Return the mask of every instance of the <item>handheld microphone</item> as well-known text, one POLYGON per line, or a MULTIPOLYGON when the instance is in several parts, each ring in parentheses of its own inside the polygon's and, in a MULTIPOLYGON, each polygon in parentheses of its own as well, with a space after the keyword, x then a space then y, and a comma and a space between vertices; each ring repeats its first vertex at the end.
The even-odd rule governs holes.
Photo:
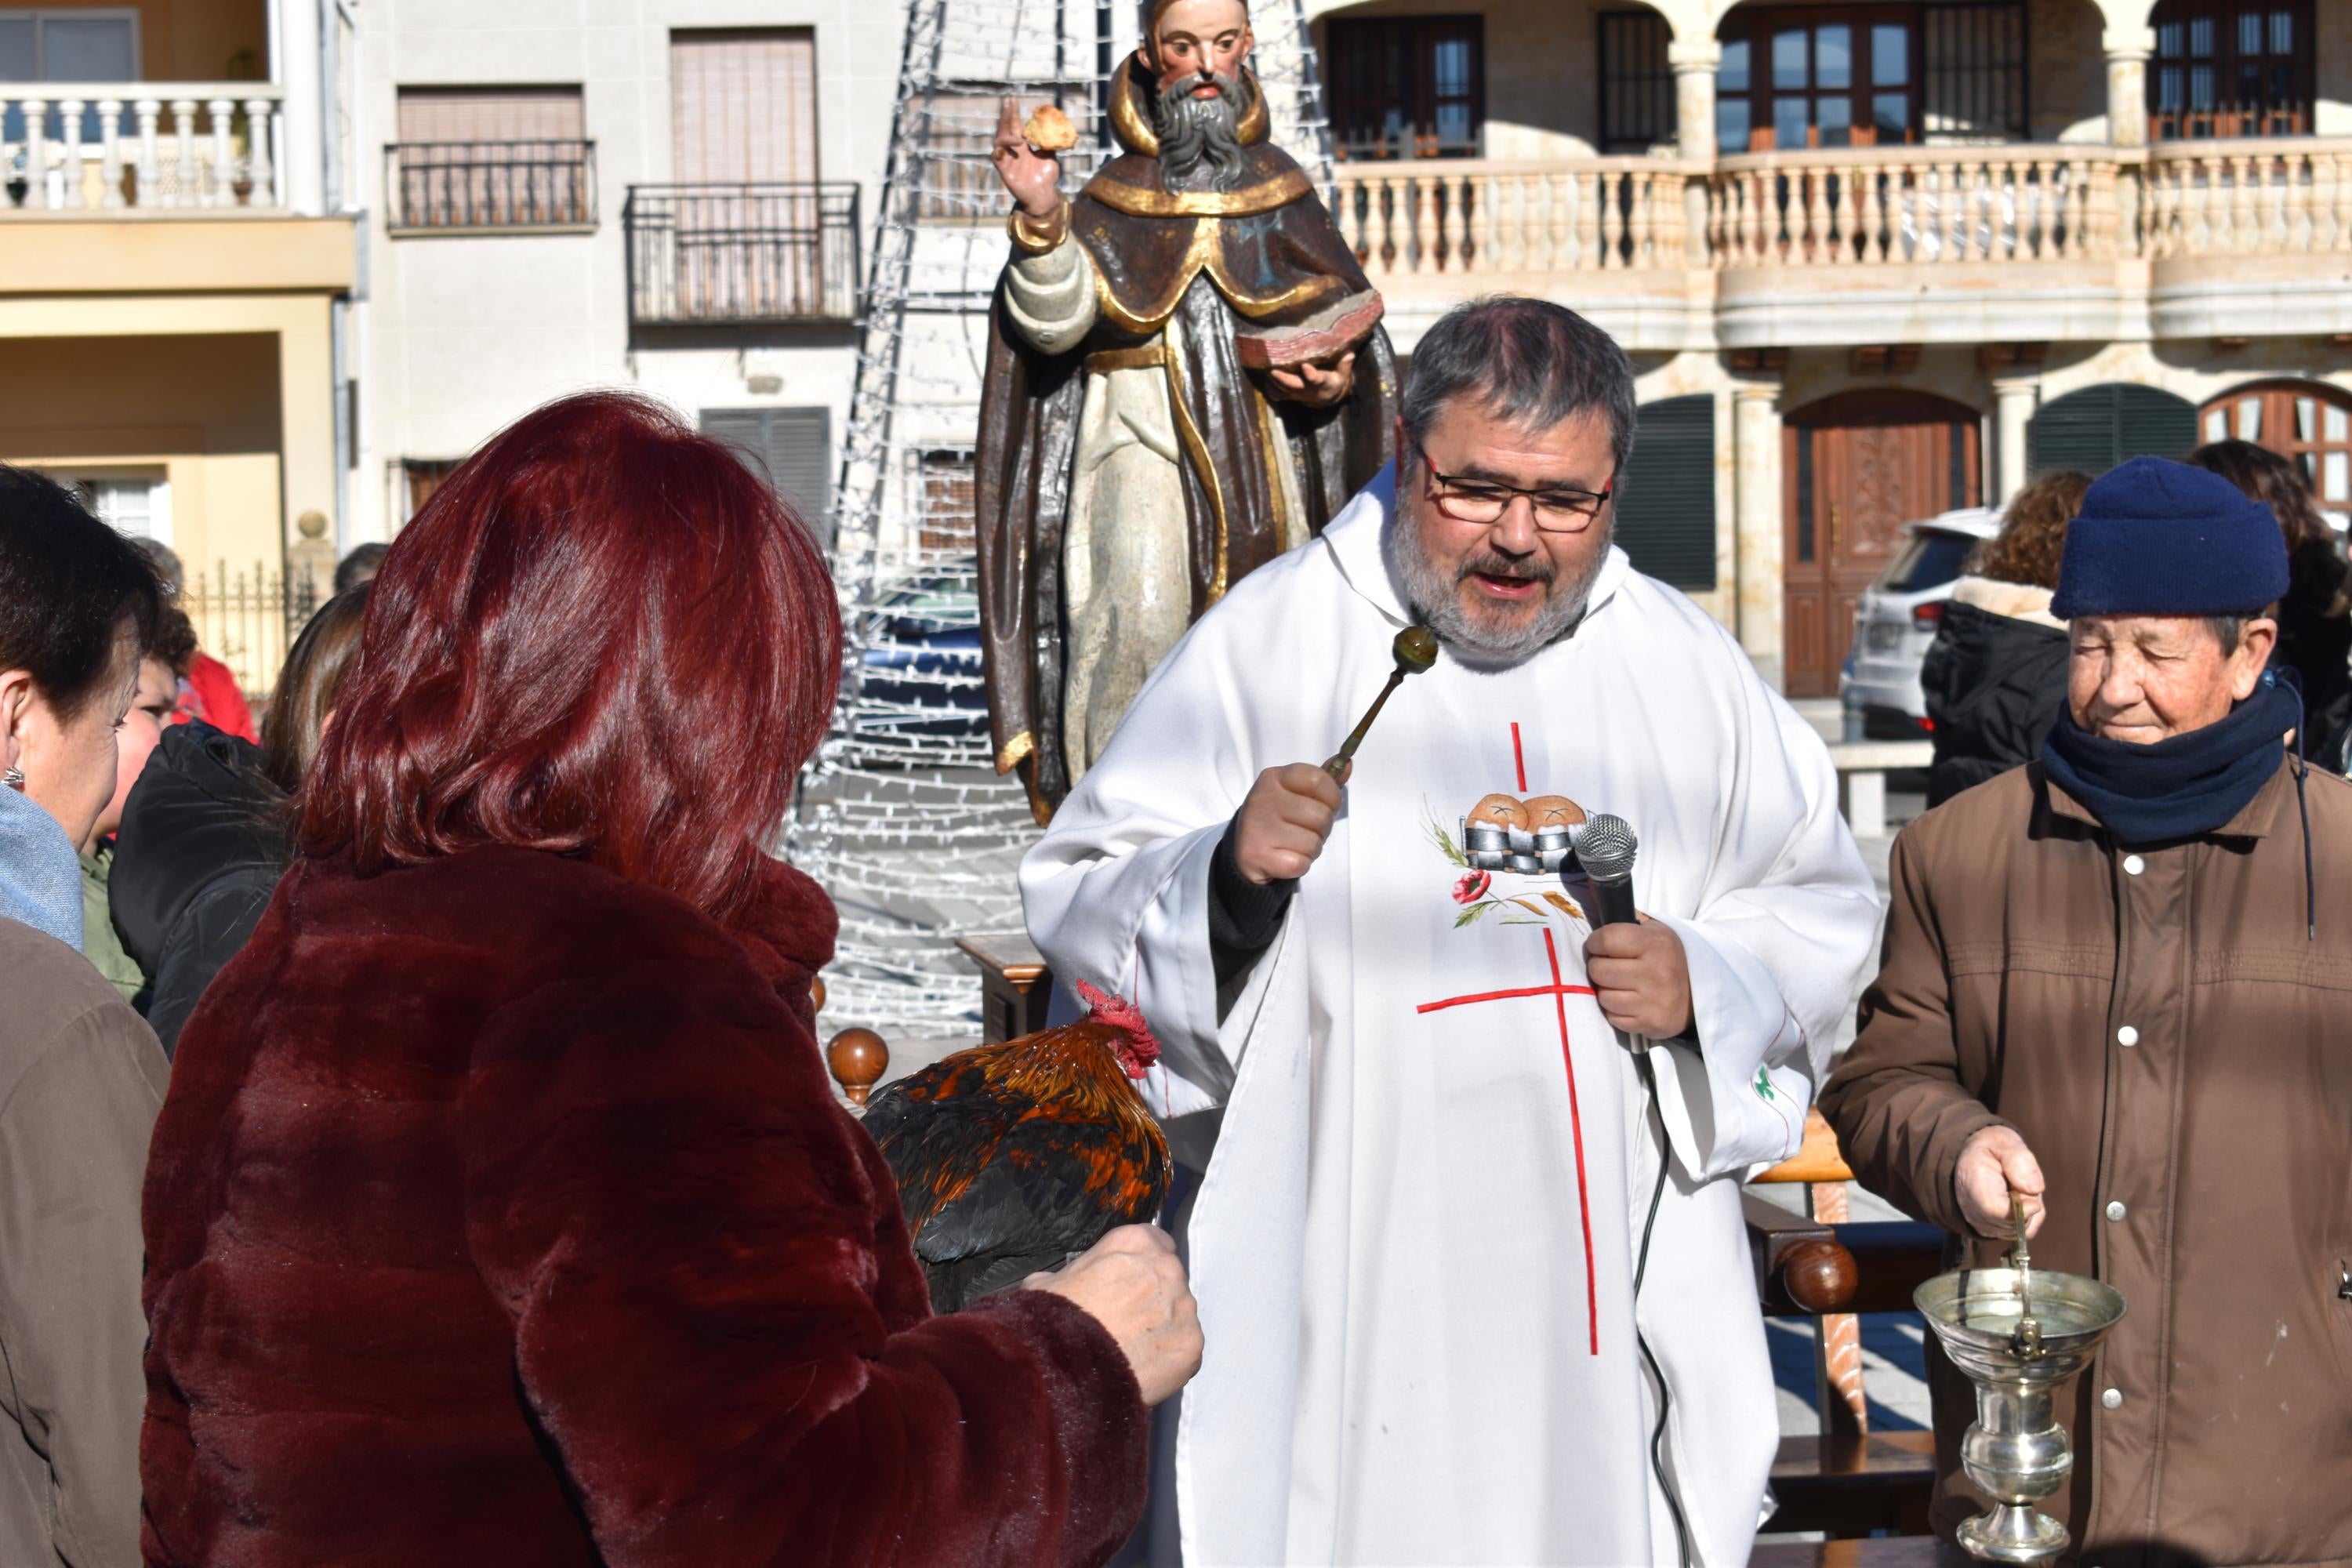
POLYGON ((1589 881, 1594 927, 1638 921, 1631 879, 1639 841, 1630 825, 1617 816, 1592 815, 1576 838, 1575 858, 1589 881))

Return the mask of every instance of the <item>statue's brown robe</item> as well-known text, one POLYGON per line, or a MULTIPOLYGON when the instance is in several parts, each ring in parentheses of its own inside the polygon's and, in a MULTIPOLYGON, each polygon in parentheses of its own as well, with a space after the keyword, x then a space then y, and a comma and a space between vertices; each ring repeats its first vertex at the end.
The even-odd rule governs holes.
POLYGON ((1303 169, 1267 141, 1264 97, 1255 83, 1241 125, 1246 168, 1232 191, 1172 193, 1165 186, 1141 80, 1124 64, 1113 81, 1111 127, 1124 151, 1097 174, 1072 204, 1072 237, 1086 247, 1097 272, 1101 321, 1076 350, 1054 356, 1036 352, 1006 321, 1002 284, 993 305, 975 464, 981 621, 998 771, 1019 769, 1039 821, 1045 820, 1071 786, 1065 753, 1062 554, 1088 355, 1162 344, 1169 320, 1181 319, 1181 353, 1168 362, 1190 535, 1192 615, 1196 617, 1241 577, 1282 552, 1286 530, 1275 442, 1287 443, 1312 532, 1318 532, 1391 458, 1399 382, 1393 352, 1381 327, 1358 347, 1350 396, 1325 410, 1270 398, 1237 358, 1236 329, 1294 324, 1370 285, 1303 169))

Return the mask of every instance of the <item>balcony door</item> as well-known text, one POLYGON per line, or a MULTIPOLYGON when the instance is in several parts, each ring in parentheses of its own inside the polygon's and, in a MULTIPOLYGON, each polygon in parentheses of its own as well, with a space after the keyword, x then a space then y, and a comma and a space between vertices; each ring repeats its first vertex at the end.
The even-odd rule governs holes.
POLYGON ((677 306, 688 317, 717 321, 769 319, 812 313, 805 306, 823 298, 814 31, 797 27, 681 30, 671 33, 672 201, 677 306))
POLYGON ((396 233, 458 229, 502 229, 582 226, 593 220, 594 200, 582 89, 576 85, 400 88, 396 100, 397 142, 391 151, 393 226, 396 233))
POLYGON ((2302 135, 2312 133, 2315 80, 2313 0, 2162 0, 2151 16, 2157 46, 2147 74, 2150 140, 2302 135))
POLYGON ((1901 549, 1905 524, 1980 501, 1980 416, 1964 405, 1918 392, 1866 388, 1817 402, 1786 416, 1783 428, 1785 681, 1790 697, 1832 696, 1848 650, 1859 597, 1901 549))
POLYGON ((1843 5, 1832 6, 1739 6, 1721 25, 1717 109, 1718 150, 1727 155, 1762 151, 1901 144, 1932 137, 1970 142, 2021 141, 2028 134, 2027 12, 2022 0, 1937 0, 1929 4, 1843 5))
POLYGON ((748 28, 676 31, 670 36, 673 177, 681 184, 742 184, 813 183, 818 176, 814 29, 805 28, 748 28))
POLYGON ((1478 156, 1481 150, 1485 94, 1482 16, 1335 17, 1326 25, 1332 124, 1339 155, 1350 160, 1478 156))

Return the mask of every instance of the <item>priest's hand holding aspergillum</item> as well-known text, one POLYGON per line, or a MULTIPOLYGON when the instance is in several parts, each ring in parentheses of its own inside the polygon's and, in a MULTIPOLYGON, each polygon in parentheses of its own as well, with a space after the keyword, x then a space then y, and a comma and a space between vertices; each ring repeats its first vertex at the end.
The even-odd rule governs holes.
POLYGON ((1335 780, 1321 765, 1302 763, 1262 771, 1246 797, 1234 822, 1234 862, 1244 879, 1256 886, 1295 879, 1304 874, 1323 850, 1342 801, 1341 786, 1351 767, 1335 780))

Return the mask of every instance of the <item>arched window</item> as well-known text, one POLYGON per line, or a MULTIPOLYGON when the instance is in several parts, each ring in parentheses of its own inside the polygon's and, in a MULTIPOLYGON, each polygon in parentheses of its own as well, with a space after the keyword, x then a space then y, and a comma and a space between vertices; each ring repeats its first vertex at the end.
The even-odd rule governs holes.
POLYGON ((2310 134, 2315 92, 2313 0, 2161 0, 2151 16, 2157 46, 2146 76, 2150 140, 2310 134))
POLYGON ((2250 441, 2299 463, 2323 505, 2335 511, 2352 508, 2352 396, 2326 384, 2303 381, 2273 381, 2240 387, 2207 404, 2200 412, 2200 438, 2208 442, 2233 437, 2250 441))

